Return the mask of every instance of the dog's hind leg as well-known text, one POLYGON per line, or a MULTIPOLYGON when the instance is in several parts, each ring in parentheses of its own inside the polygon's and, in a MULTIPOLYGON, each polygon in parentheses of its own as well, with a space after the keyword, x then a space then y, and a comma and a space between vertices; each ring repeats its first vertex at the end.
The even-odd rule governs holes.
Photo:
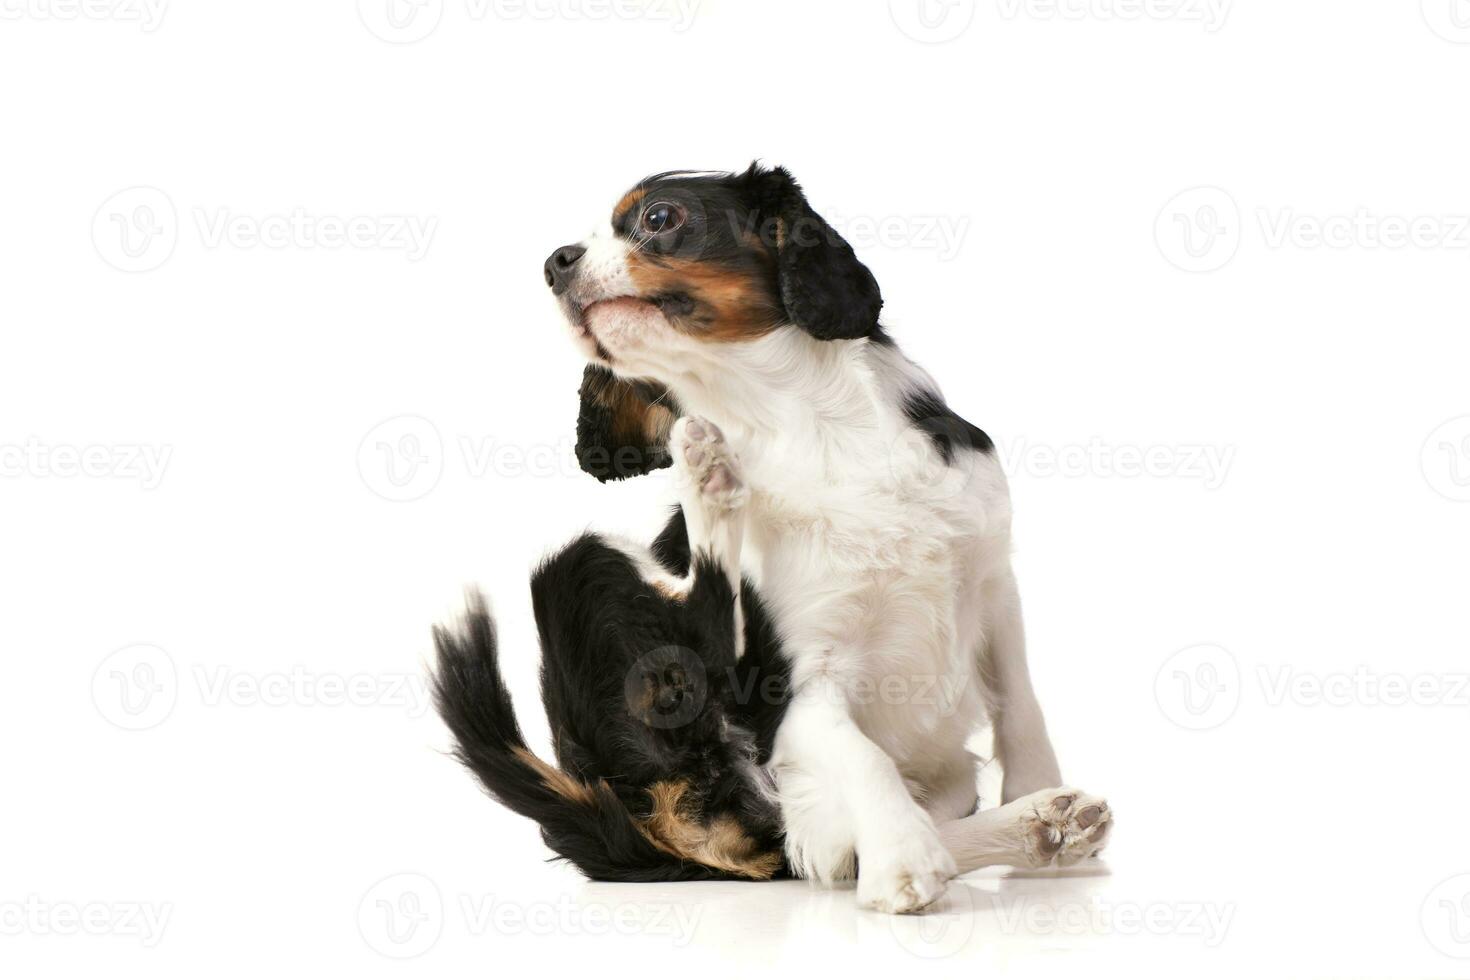
POLYGON ((683 417, 675 422, 670 435, 670 448, 674 461, 675 476, 687 532, 691 560, 686 591, 700 573, 700 563, 706 563, 724 577, 734 598, 734 633, 737 659, 743 654, 744 626, 740 601, 742 582, 740 561, 744 525, 743 508, 750 495, 742 480, 737 458, 718 427, 703 418, 683 417))
POLYGON ((982 586, 983 617, 986 624, 986 636, 980 656, 980 673, 983 678, 994 735, 994 750, 1003 770, 1002 803, 1008 803, 1030 793, 1062 784, 1058 764, 1030 678, 1020 600, 1014 575, 1007 566, 982 586))
POLYGON ((1030 678, 1019 595, 1013 574, 1007 566, 982 586, 982 598, 986 635, 980 663, 994 733, 995 751, 1003 770, 1002 805, 961 819, 940 822, 940 836, 963 872, 999 863, 1028 869, 1067 864, 1098 854, 1104 847, 1112 827, 1112 814, 1105 800, 1062 785, 1058 764, 1030 678))
POLYGON ((1112 814, 1106 802, 1075 789, 1059 787, 1033 793, 999 807, 939 825, 940 837, 962 873, 995 864, 1030 869, 1070 865, 1101 852, 1112 828, 1112 814))

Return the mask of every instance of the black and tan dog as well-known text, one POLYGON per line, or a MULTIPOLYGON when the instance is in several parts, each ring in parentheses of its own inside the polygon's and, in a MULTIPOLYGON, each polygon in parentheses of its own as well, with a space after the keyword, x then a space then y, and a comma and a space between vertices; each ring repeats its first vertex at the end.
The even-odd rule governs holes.
POLYGON ((593 877, 621 880, 797 875, 825 882, 858 876, 858 901, 889 912, 917 911, 933 901, 956 871, 999 862, 1033 867, 1082 860, 1103 848, 1112 820, 1104 801, 1064 787, 1027 671, 1018 593, 1010 565, 1010 500, 988 437, 950 410, 931 377, 905 358, 877 321, 883 301, 874 277, 784 170, 753 167, 741 174, 667 173, 643 181, 616 204, 606 233, 553 252, 544 274, 587 365, 577 428, 582 468, 606 481, 671 466, 681 508, 651 547, 588 534, 543 564, 531 582, 543 657, 543 696, 554 739, 555 767, 526 748, 499 672, 493 624, 477 599, 463 627, 438 631, 437 700, 463 761, 498 800, 541 824, 548 846, 593 877), (988 715, 1005 778, 1000 806, 977 812, 976 762, 964 743, 988 715))

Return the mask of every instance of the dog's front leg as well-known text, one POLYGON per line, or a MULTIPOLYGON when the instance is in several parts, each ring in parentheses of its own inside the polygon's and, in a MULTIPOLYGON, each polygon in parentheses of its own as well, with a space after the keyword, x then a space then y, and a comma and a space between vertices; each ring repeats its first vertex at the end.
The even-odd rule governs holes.
POLYGON ((932 821, 910 795, 893 760, 857 728, 841 685, 828 675, 816 675, 798 686, 778 731, 772 761, 780 793, 788 859, 798 874, 824 882, 851 877, 856 856, 858 875, 858 900, 861 905, 892 913, 917 912, 941 896, 957 867, 939 837, 932 821))

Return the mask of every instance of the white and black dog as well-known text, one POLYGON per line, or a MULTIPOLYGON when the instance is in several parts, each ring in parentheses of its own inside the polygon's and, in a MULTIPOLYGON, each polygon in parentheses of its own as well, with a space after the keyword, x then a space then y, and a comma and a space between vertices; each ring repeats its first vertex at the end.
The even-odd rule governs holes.
POLYGON ((848 244, 814 212, 788 171, 754 166, 740 174, 674 172, 645 179, 616 204, 608 231, 553 253, 544 274, 586 359, 577 447, 582 468, 606 481, 673 466, 681 507, 652 546, 588 534, 543 563, 531 583, 543 655, 542 680, 557 766, 527 749, 498 669, 493 623, 477 598, 463 626, 438 630, 437 702, 463 761, 497 800, 540 823, 548 845, 593 878, 629 881, 797 876, 827 883, 856 877, 859 903, 888 912, 916 912, 937 899, 954 874, 997 863, 1031 868, 1070 864, 1101 851, 1112 823, 1105 801, 1064 786, 1028 674, 1018 590, 1009 561, 1011 512, 1006 481, 989 438, 949 410, 932 378, 906 358, 879 325, 880 288, 848 244), (977 811, 977 761, 965 745, 988 716, 1004 777, 1001 806, 977 811))

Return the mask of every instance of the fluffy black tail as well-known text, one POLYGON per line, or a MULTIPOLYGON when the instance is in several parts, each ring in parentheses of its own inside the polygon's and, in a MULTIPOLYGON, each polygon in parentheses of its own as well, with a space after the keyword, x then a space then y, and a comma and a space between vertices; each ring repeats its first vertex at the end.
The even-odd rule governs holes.
POLYGON ((456 757, 502 805, 539 823, 546 845, 593 879, 613 881, 666 881, 729 877, 717 870, 685 860, 655 845, 638 821, 605 782, 588 783, 562 771, 535 756, 526 745, 498 665, 498 649, 494 624, 482 596, 471 594, 462 628, 436 627, 437 671, 432 683, 436 707, 454 736, 456 757))

